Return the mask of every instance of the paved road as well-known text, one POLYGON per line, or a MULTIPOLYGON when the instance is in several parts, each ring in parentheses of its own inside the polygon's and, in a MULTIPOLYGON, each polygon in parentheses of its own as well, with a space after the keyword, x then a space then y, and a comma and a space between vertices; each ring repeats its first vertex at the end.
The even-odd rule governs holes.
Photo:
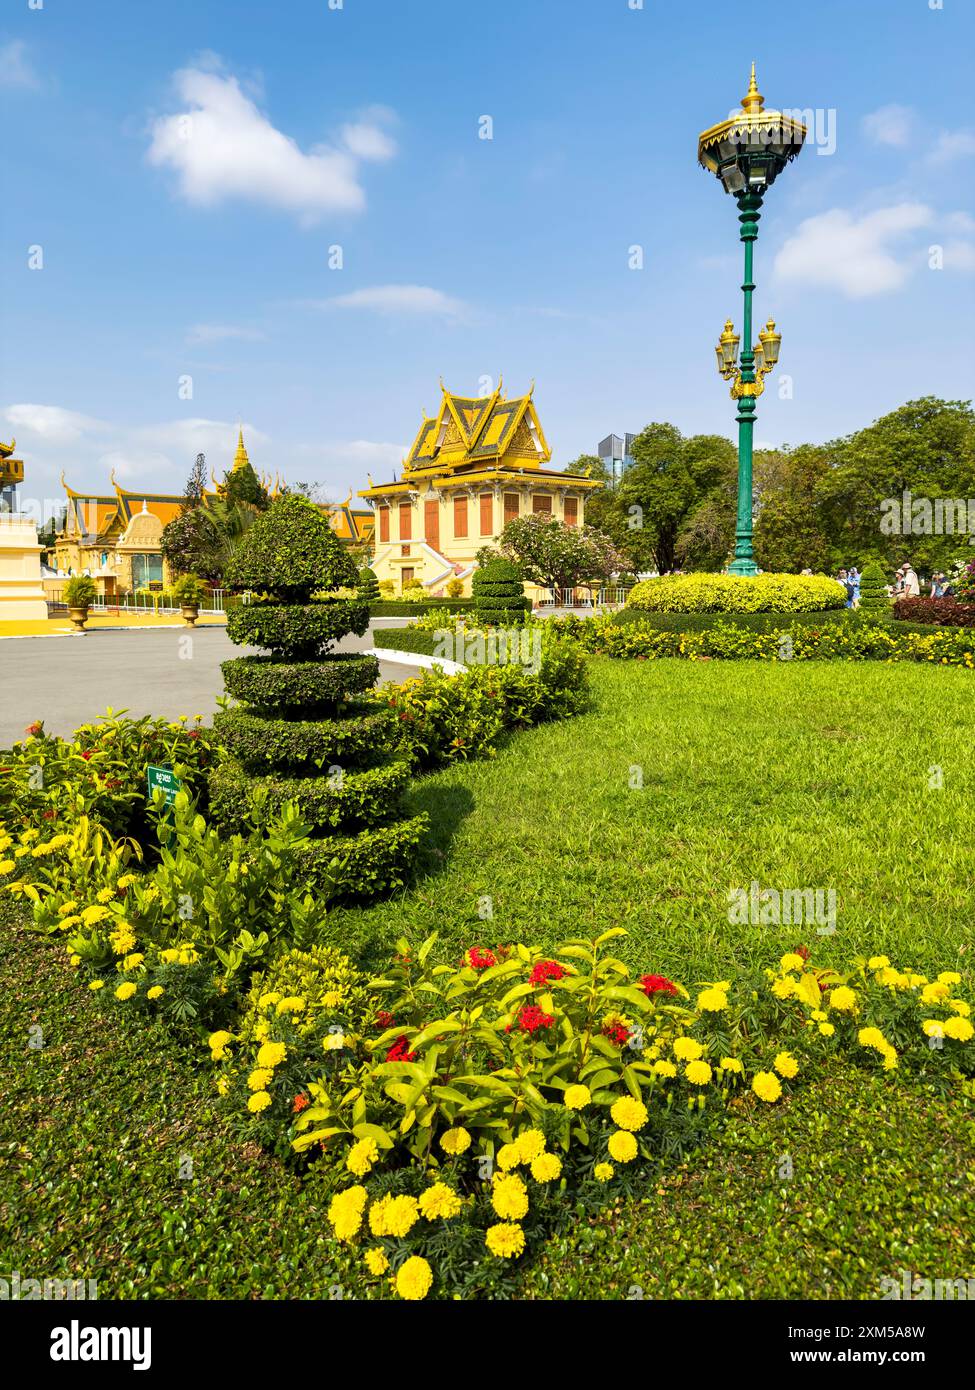
MULTIPOLYGON (((83 639, 71 636, 28 638, 0 642, 0 749, 23 737, 24 728, 35 719, 43 719, 48 732, 64 736, 101 715, 110 704, 116 711, 126 709, 134 718, 153 713, 169 717, 202 714, 208 724, 216 710, 216 697, 224 692, 220 663, 244 650, 232 645, 223 626, 198 629, 190 634, 186 628, 128 630, 92 629, 83 639)), ((401 680, 418 673, 413 668, 385 662, 380 665, 380 680, 401 680)), ((342 651, 364 650, 371 646, 370 636, 345 638, 335 649, 342 651)), ((377 626, 402 625, 379 622, 377 626)))

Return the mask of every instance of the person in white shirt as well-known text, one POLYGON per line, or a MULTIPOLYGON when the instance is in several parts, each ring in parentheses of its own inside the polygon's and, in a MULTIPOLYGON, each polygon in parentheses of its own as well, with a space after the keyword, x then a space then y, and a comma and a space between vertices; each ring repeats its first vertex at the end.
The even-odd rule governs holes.
POLYGON ((920 586, 917 574, 910 562, 905 562, 901 569, 901 574, 903 582, 903 587, 901 591, 902 596, 906 598, 920 597, 920 586))

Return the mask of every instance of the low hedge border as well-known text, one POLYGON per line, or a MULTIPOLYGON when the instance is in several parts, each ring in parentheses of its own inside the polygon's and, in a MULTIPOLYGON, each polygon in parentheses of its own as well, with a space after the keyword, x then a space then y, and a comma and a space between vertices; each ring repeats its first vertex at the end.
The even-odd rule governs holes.
POLYGON ((349 831, 377 826, 395 816, 409 780, 409 766, 404 762, 395 762, 357 772, 346 773, 335 785, 328 776, 312 777, 248 776, 240 763, 230 760, 213 769, 209 777, 210 815, 217 824, 230 831, 237 828, 251 798, 263 797, 267 812, 277 815, 289 801, 295 803, 303 821, 317 830, 333 830, 340 826, 349 831))
POLYGON ((335 720, 310 721, 263 718, 240 709, 222 711, 214 717, 214 732, 227 750, 240 761, 248 773, 265 772, 270 765, 307 771, 312 763, 352 768, 375 763, 377 756, 392 751, 397 739, 396 718, 390 710, 364 703, 354 706, 354 714, 335 720))
POLYGON ((377 629, 371 634, 374 647, 432 656, 437 640, 435 631, 410 628, 403 629, 377 629))
POLYGON ((366 632, 369 622, 369 605, 352 600, 331 600, 303 605, 283 605, 274 603, 254 602, 235 609, 227 617, 227 633, 231 641, 238 645, 251 645, 298 659, 315 656, 332 642, 351 632, 361 636, 366 632))
POLYGON ((422 613, 441 611, 445 613, 466 612, 470 610, 472 600, 462 598, 458 599, 427 599, 414 601, 381 599, 370 603, 371 616, 417 616, 422 613))
POLYGON ((929 598, 915 597, 900 599, 894 604, 894 617, 898 620, 904 620, 917 624, 928 624, 936 626, 975 627, 975 603, 962 603, 953 598, 929 598))
POLYGON ((327 839, 310 847, 302 856, 305 868, 329 899, 335 898, 360 900, 385 894, 403 887, 410 877, 417 853, 429 826, 429 816, 421 814, 412 818, 365 830, 354 836, 327 839))
POLYGON ((379 666, 376 657, 360 654, 337 654, 327 662, 285 663, 266 656, 247 656, 229 659, 220 665, 226 689, 234 698, 253 706, 271 708, 283 705, 320 706, 333 705, 345 699, 348 694, 358 694, 367 690, 378 680, 379 666))

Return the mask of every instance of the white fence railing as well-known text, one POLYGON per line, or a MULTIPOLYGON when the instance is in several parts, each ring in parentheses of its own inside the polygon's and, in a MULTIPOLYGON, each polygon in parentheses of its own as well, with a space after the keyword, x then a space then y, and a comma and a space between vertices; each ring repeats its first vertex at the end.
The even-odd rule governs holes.
POLYGON ((590 610, 619 607, 624 605, 631 586, 577 586, 573 588, 548 590, 549 597, 539 600, 538 605, 539 609, 575 609, 590 610))

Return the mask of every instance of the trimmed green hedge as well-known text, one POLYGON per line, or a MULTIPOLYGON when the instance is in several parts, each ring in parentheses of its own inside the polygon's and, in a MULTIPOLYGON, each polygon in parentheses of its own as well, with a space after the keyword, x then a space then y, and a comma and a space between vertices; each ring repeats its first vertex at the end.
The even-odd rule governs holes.
POLYGON ((446 613, 470 612, 472 605, 471 599, 428 599, 415 601, 380 599, 375 602, 370 602, 370 609, 372 616, 381 617, 403 616, 412 617, 425 613, 441 611, 446 613))
POLYGON ((509 561, 500 558, 490 561, 475 572, 472 578, 472 605, 478 622, 486 626, 514 626, 523 621, 525 615, 530 609, 530 603, 524 595, 524 585, 519 570, 509 561))
POLYGON ((349 694, 357 694, 368 690, 379 677, 379 664, 376 658, 362 654, 337 654, 328 662, 282 663, 266 656, 247 656, 229 659, 220 665, 226 689, 234 698, 258 707, 293 706, 330 706, 345 700, 349 694))
POLYGON ((296 660, 312 659, 347 633, 365 634, 369 623, 369 608, 367 604, 352 600, 329 600, 301 605, 284 605, 256 602, 240 606, 227 615, 227 632, 231 641, 239 645, 253 645, 296 660))
POLYGON ((372 632, 373 647, 428 655, 434 655, 436 636, 434 631, 412 628, 402 629, 380 629, 372 632))
POLYGON ((391 710, 364 704, 351 706, 342 718, 331 720, 293 720, 266 718, 242 709, 223 710, 214 717, 214 732, 226 749, 243 764, 248 772, 262 772, 271 767, 308 772, 311 764, 334 765, 350 768, 372 764, 395 747, 397 734, 395 717, 391 710))
POLYGON ((694 573, 643 580, 628 595, 627 606, 638 610, 676 613, 709 612, 730 614, 766 612, 785 613, 808 612, 845 607, 847 590, 837 580, 824 576, 807 576, 788 574, 765 574, 749 577, 726 574, 694 573))
MULTIPOLYGON (((796 625, 814 628, 826 624, 850 622, 851 610, 843 608, 796 614, 760 613, 677 613, 647 612, 627 607, 607 616, 607 620, 618 626, 637 624, 665 631, 692 632, 707 631, 719 626, 733 626, 742 630, 761 633, 779 631, 796 625)), ((575 618, 573 614, 569 619, 553 619, 558 623, 569 621, 586 623, 592 620, 575 618)))
POLYGON ((352 558, 338 544, 328 522, 318 508, 298 494, 287 494, 274 502, 254 523, 227 565, 225 579, 230 589, 270 594, 287 603, 304 603, 315 591, 359 586, 359 572, 352 558))
POLYGON ((401 888, 406 883, 429 825, 428 816, 422 815, 366 830, 353 837, 337 837, 324 840, 310 848, 304 856, 307 869, 326 892, 328 898, 364 898, 380 896, 401 888))
POLYGON ((304 822, 318 830, 355 830, 379 825, 398 813, 399 799, 405 791, 409 780, 409 766, 404 762, 394 762, 356 772, 346 772, 334 783, 327 777, 249 776, 240 763, 229 760, 215 769, 210 779, 210 815, 217 824, 231 831, 239 827, 242 811, 251 797, 264 799, 266 811, 277 815, 289 801, 295 803, 304 822))

